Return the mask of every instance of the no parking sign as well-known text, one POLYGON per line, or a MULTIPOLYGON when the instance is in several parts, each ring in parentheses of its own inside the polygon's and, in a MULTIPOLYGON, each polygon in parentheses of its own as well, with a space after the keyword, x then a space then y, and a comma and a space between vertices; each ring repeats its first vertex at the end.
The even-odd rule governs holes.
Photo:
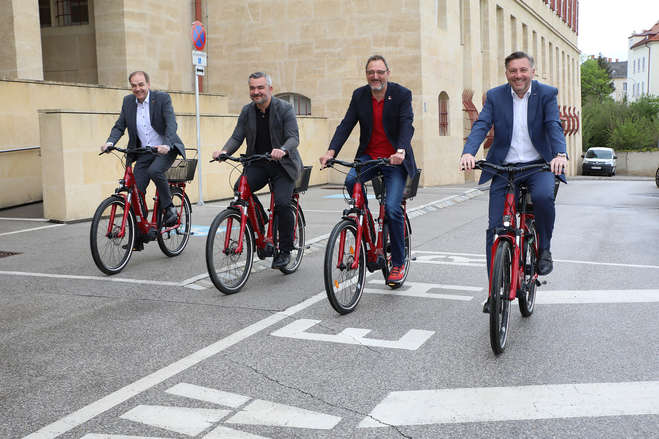
POLYGON ((206 33, 205 29, 203 25, 200 21, 194 21, 192 24, 192 32, 191 30, 193 44, 195 48, 199 51, 203 50, 205 46, 206 42, 206 33))

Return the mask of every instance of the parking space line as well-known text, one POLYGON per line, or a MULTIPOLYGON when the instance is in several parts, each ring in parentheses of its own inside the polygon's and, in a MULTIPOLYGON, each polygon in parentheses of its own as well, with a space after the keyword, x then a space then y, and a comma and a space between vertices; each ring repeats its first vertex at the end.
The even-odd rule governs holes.
POLYGON ((0 233, 0 236, 5 236, 20 233, 45 229, 63 226, 64 224, 54 224, 52 225, 44 226, 26 229, 19 230, 10 232, 0 233))
POLYGON ((326 298, 325 290, 283 311, 273 314, 179 360, 128 385, 26 436, 22 439, 52 439, 67 432, 139 394, 149 389, 201 362, 261 331, 282 321, 326 298))

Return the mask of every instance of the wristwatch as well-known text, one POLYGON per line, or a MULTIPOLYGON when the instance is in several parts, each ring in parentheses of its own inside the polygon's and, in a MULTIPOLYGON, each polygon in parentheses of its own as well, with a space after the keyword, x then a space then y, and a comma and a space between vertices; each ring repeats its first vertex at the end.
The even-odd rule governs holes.
POLYGON ((558 153, 554 156, 557 157, 561 157, 565 158, 567 157, 566 153, 558 153))
POLYGON ((405 155, 405 149, 400 148, 399 150, 398 148, 396 152, 401 154, 405 155))

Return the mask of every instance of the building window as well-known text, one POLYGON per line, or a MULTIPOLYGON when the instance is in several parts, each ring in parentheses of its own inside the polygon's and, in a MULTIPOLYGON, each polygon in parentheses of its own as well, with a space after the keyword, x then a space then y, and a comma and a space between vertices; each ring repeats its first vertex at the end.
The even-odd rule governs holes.
POLYGON ((39 5, 40 27, 49 27, 52 25, 51 18, 51 9, 50 0, 39 0, 39 5))
POLYGON ((58 26, 75 25, 89 24, 88 1, 86 0, 56 0, 56 21, 58 26))
POLYGON ((275 96, 291 104, 294 108, 296 115, 311 115, 311 103, 310 99, 302 95, 294 93, 283 93, 275 96))
POLYGON ((627 82, 623 82, 623 92, 626 93, 627 91, 627 82))
POLYGON ((643 57, 642 60, 642 71, 645 72, 645 57, 643 57))
POLYGON ((449 130, 448 123, 449 119, 448 115, 449 101, 449 97, 447 93, 443 91, 439 95, 438 99, 439 109, 439 136, 449 136, 449 130))

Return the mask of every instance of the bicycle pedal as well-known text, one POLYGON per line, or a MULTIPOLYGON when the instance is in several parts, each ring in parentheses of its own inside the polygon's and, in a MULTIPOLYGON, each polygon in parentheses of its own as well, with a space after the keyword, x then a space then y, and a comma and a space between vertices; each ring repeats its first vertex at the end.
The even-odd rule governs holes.
POLYGON ((416 256, 412 256, 411 259, 411 261, 416 261, 417 259, 417 257, 416 256))

